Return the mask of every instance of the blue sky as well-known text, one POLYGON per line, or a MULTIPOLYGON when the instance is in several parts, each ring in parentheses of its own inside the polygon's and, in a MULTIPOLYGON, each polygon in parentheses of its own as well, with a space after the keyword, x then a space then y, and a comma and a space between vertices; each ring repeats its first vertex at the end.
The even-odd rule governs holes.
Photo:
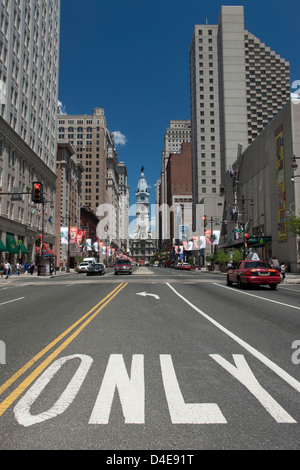
POLYGON ((290 62, 291 83, 300 80, 299 48, 300 44, 299 16, 300 12, 299 0, 252 0, 241 2, 233 0, 228 3, 216 0, 207 1, 195 0, 94 0, 61 0, 60 72, 59 77, 59 99, 67 114, 92 114, 95 107, 104 108, 109 130, 121 132, 123 139, 117 146, 119 161, 124 161, 127 166, 130 189, 130 204, 134 204, 136 189, 141 167, 145 166, 145 175, 151 191, 151 202, 155 203, 155 186, 160 174, 161 158, 165 131, 171 119, 190 119, 189 60, 189 49, 195 24, 217 24, 221 5, 243 5, 245 14, 245 28, 282 57, 290 62))

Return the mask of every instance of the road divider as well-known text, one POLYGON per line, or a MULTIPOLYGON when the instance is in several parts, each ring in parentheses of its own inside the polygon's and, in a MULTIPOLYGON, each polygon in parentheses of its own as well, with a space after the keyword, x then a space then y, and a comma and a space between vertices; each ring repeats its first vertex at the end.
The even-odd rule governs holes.
POLYGON ((47 353, 70 333, 75 330, 67 339, 44 360, 18 387, 4 400, 0 404, 0 417, 11 405, 41 373, 79 334, 103 309, 110 301, 126 287, 128 283, 121 283, 90 310, 42 350, 29 361, 1 386, 0 387, 0 396, 6 390, 32 366, 47 353))

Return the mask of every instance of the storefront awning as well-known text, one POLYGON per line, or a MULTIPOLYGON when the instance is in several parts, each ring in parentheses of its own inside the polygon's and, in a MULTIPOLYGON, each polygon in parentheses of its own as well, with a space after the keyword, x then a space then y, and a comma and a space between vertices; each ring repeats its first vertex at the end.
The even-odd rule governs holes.
POLYGON ((6 236, 6 246, 7 250, 5 250, 9 253, 17 254, 19 253, 19 249, 16 243, 14 236, 11 234, 7 233, 6 236))
POLYGON ((29 252, 25 246, 23 245, 20 246, 21 254, 29 254, 29 252))
MULTIPOLYGON (((51 248, 50 248, 48 243, 43 243, 43 256, 46 257, 56 257, 56 255, 51 248)), ((40 247, 36 247, 36 254, 41 254, 41 249, 40 247)))
POLYGON ((0 252, 6 252, 7 250, 6 246, 5 246, 1 240, 0 241, 0 252))

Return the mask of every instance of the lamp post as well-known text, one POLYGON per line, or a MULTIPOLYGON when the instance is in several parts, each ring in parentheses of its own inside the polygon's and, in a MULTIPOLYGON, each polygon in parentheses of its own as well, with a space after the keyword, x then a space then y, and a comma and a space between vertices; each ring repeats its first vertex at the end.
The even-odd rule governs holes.
POLYGON ((247 238, 246 240, 245 227, 246 223, 245 222, 245 202, 250 200, 250 205, 254 207, 254 203, 253 198, 245 198, 244 194, 243 196, 242 194, 242 198, 238 198, 235 200, 239 200, 242 201, 242 223, 244 240, 243 252, 244 258, 245 259, 246 254, 246 250, 248 242, 247 238))
POLYGON ((297 162, 295 161, 298 159, 300 159, 300 157, 296 157, 294 154, 292 158, 292 162, 291 166, 294 171, 297 170, 298 166, 297 162))

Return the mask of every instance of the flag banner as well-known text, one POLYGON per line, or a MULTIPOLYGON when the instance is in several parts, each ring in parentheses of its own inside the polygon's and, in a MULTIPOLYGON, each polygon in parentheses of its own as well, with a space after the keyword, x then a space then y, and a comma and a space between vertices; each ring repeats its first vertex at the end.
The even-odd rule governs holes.
POLYGON ((76 243, 76 236, 78 229, 77 227, 70 227, 70 243, 76 243))
POLYGON ((201 249, 205 249, 206 245, 206 240, 205 236, 200 236, 199 239, 199 248, 201 249))
POLYGON ((178 254, 179 253, 179 249, 178 245, 175 245, 174 250, 175 248, 175 254, 178 254))
POLYGON ((182 241, 183 248, 186 252, 187 248, 187 241, 182 241))
POLYGON ((220 231, 218 230, 214 230, 213 233, 213 245, 215 245, 219 244, 220 235, 220 231))
POLYGON ((205 230, 205 238, 207 243, 212 244, 211 239, 211 230, 205 230))
POLYGON ((187 250, 190 251, 194 250, 193 249, 193 242, 191 241, 189 241, 187 246, 187 250))
POLYGON ((106 247, 104 244, 102 247, 102 254, 105 255, 106 253, 106 247))
POLYGON ((61 240, 61 244, 69 245, 68 244, 68 227, 62 227, 60 228, 61 240))
POLYGON ((193 239, 194 249, 199 249, 199 236, 194 236, 193 239))
POLYGON ((87 250, 91 251, 92 249, 92 241, 91 239, 87 239, 86 242, 87 250))

